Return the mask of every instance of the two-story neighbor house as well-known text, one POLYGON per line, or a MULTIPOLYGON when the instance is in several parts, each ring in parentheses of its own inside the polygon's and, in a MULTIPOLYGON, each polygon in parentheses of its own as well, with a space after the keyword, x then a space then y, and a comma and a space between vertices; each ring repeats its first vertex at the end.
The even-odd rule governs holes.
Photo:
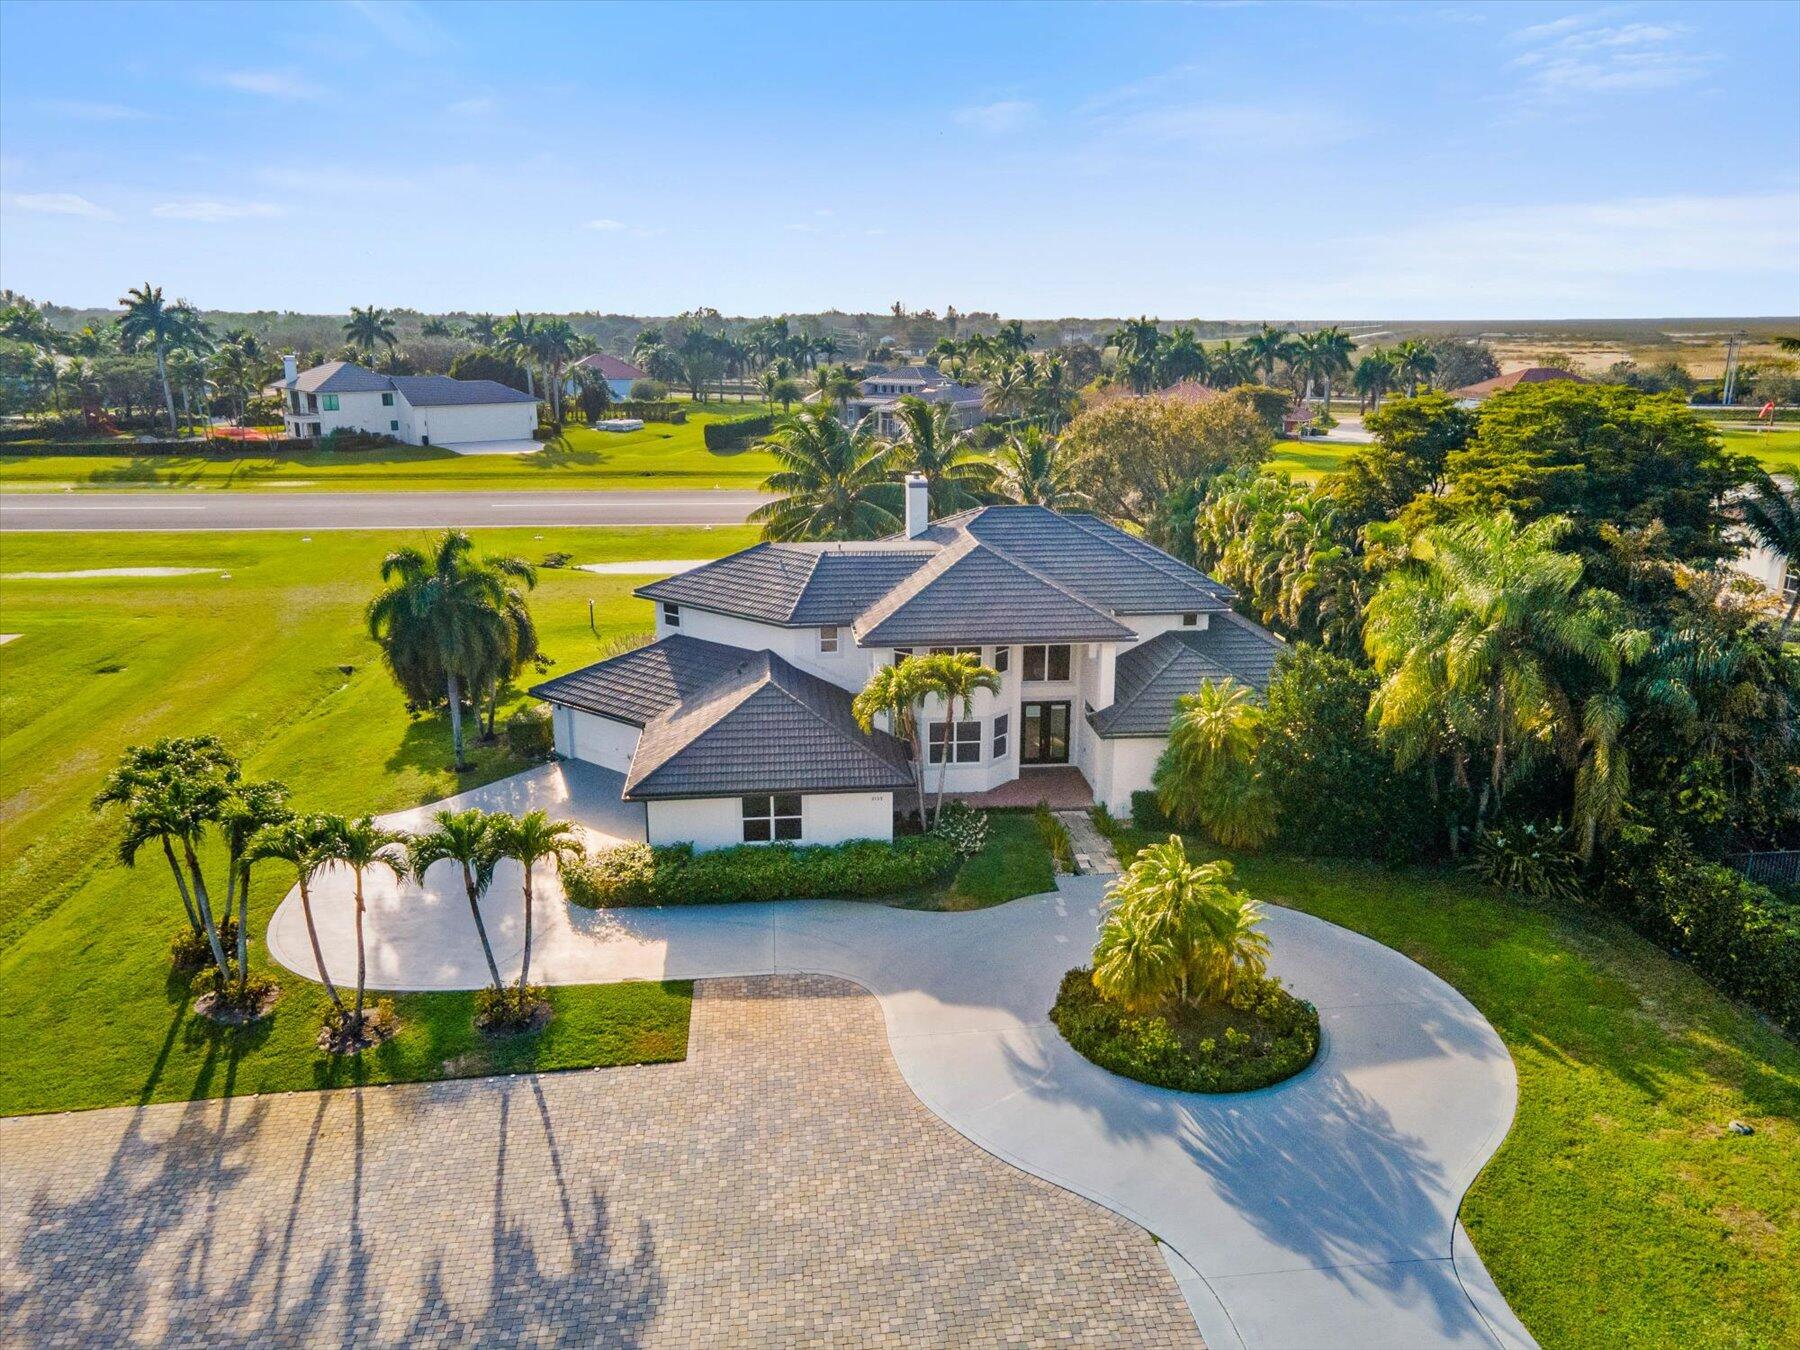
MULTIPOLYGON (((910 395, 931 403, 947 403, 954 409, 959 425, 967 429, 986 419, 982 389, 978 386, 959 384, 927 364, 900 367, 867 375, 858 382, 859 394, 845 403, 841 418, 849 425, 855 426, 866 418, 872 418, 872 430, 884 436, 898 435, 900 427, 896 414, 899 398, 910 395)), ((808 397, 808 402, 817 401, 817 394, 808 397)))
POLYGON ((318 438, 340 429, 390 435, 408 444, 440 446, 482 442, 530 440, 537 425, 537 402, 530 395, 491 380, 462 380, 440 375, 385 375, 346 361, 333 361, 299 372, 294 355, 283 357, 283 377, 273 389, 281 397, 286 434, 293 438, 318 438))
POLYGON ((998 693, 978 692, 969 711, 927 708, 928 782, 935 787, 941 765, 952 793, 979 793, 1059 765, 1077 768, 1099 802, 1124 815, 1133 792, 1147 788, 1166 741, 1175 699, 1208 678, 1232 677, 1263 691, 1281 642, 1231 611, 1222 585, 1101 519, 1029 506, 989 506, 930 522, 923 478, 906 483, 906 530, 901 536, 873 542, 759 545, 636 591, 656 605, 656 639, 651 645, 538 685, 532 692, 552 705, 557 752, 623 774, 622 796, 643 804, 651 843, 691 842, 700 847, 784 839, 815 843, 891 835, 893 813, 911 784, 909 747, 884 732, 862 733, 851 715, 851 699, 878 666, 939 649, 972 651, 1002 676, 998 693))

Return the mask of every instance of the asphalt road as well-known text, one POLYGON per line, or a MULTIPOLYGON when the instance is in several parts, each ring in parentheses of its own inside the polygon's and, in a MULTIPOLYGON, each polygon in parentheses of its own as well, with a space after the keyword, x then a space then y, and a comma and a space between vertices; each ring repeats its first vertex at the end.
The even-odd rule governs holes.
POLYGON ((724 490, 653 491, 481 492, 236 492, 0 493, 0 532, 41 531, 186 531, 363 529, 571 525, 653 526, 739 524, 765 499, 754 491, 724 490))

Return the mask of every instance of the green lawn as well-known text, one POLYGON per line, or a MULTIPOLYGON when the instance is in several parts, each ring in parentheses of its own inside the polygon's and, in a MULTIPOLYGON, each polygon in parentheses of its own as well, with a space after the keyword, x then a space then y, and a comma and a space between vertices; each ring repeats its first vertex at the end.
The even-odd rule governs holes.
MULTIPOLYGON (((121 748, 162 735, 215 732, 241 756, 249 773, 286 780, 300 809, 383 812, 431 801, 521 768, 499 745, 477 747, 473 771, 455 776, 442 723, 410 719, 361 622, 382 555, 424 534, 387 532, 151 534, 14 534, 0 541, 4 572, 152 565, 208 568, 207 574, 163 579, 0 580, 0 632, 22 635, 0 647, 0 1024, 8 1028, 9 1051, 0 1067, 0 1114, 316 1085, 326 1072, 310 1042, 318 1023, 318 991, 291 979, 270 1028, 238 1038, 206 1034, 167 983, 166 943, 181 920, 160 863, 133 872, 113 860, 117 826, 90 815, 86 803, 121 748)), ((651 995, 642 988, 559 991, 561 1015, 545 1035, 487 1056, 465 1035, 466 995, 430 995, 406 1000, 415 1028, 363 1070, 373 1080, 680 1056, 687 994, 674 985, 651 995)), ((628 594, 644 578, 545 570, 532 603, 546 649, 564 671, 596 658, 605 640, 650 625, 649 607, 628 594), (598 635, 588 630, 588 599, 595 600, 598 635)), ((579 562, 721 554, 752 542, 750 529, 549 529, 478 532, 477 546, 536 559, 565 550, 579 562)), ((259 938, 289 882, 267 867, 253 892, 252 932, 259 938)))
POLYGON ((990 812, 987 847, 963 863, 946 894, 933 908, 964 910, 984 908, 1017 898, 1055 889, 1054 870, 1050 854, 1031 814, 1020 812, 990 812))
MULTIPOLYGON (((153 488, 311 490, 481 490, 681 488, 757 488, 773 469, 773 458, 762 450, 715 454, 703 445, 703 426, 721 418, 717 411, 692 414, 684 425, 651 423, 639 432, 609 433, 571 426, 562 439, 529 454, 461 456, 441 448, 403 446, 364 451, 263 452, 249 446, 184 456, 79 456, 0 454, 0 488, 14 490, 153 488)), ((760 405, 725 405, 725 416, 741 416, 767 410, 760 405)))
MULTIPOLYGON (((1800 1047, 1716 992, 1685 966, 1609 919, 1578 910, 1558 912, 1511 903, 1456 872, 1404 872, 1339 861, 1236 857, 1241 883, 1260 899, 1297 908, 1366 934, 1416 959, 1462 991, 1494 1025, 1511 1050, 1520 1077, 1520 1107, 1510 1134, 1465 1200, 1462 1216, 1484 1261, 1526 1326, 1546 1346, 1776 1346, 1800 1344, 1800 1047), (1755 1126, 1755 1135, 1741 1138, 1724 1128, 1734 1118, 1755 1126)), ((1189 841, 1207 857, 1220 851, 1189 841)))
POLYGON ((1337 471, 1346 457, 1357 448, 1357 444, 1346 442, 1328 442, 1316 439, 1276 441, 1268 469, 1287 473, 1296 480, 1311 482, 1337 471))
POLYGON ((1800 473, 1800 427, 1784 426, 1766 431, 1725 429, 1720 434, 1728 450, 1754 455, 1770 472, 1800 473))

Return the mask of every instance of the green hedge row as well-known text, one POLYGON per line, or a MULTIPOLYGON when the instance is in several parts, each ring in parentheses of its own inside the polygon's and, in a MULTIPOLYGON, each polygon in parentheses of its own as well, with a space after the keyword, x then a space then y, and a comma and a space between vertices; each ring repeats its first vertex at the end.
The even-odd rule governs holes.
POLYGON ((680 403, 668 401, 625 400, 612 403, 606 409, 604 418, 636 418, 647 422, 683 424, 687 421, 688 409, 680 403))
POLYGON ((336 451, 361 451, 399 443, 394 437, 365 434, 339 434, 320 438, 278 438, 263 440, 208 439, 199 437, 171 440, 143 441, 121 438, 34 443, 12 442, 0 445, 0 454, 34 457, 88 457, 97 456, 178 457, 209 456, 230 459, 266 454, 310 452, 325 449, 336 451))
POLYGON ((795 899, 887 896, 922 889, 950 875, 961 861, 951 845, 937 836, 915 836, 889 842, 866 839, 833 846, 745 845, 696 854, 688 845, 663 847, 635 844, 607 850, 561 869, 565 892, 570 902, 590 908, 656 905, 707 904, 795 899))
POLYGON ((741 450, 766 437, 773 430, 775 419, 772 414, 761 414, 708 423, 702 431, 706 450, 719 453, 741 450))

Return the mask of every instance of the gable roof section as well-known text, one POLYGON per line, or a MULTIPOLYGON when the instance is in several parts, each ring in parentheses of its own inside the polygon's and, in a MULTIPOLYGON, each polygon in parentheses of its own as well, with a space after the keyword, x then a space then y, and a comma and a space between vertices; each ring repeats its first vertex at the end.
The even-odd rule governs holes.
POLYGON ((331 361, 299 373, 291 386, 302 392, 323 393, 385 392, 393 388, 389 378, 348 361, 331 361))
POLYGON ((1525 384, 1564 381, 1586 384, 1592 382, 1585 377, 1562 368, 1543 366, 1532 366, 1497 376, 1451 391, 1451 396, 1458 398, 1481 398, 1525 384))
POLYGON ((773 792, 893 791, 912 786, 909 752, 903 742, 883 731, 863 732, 854 720, 849 692, 800 670, 767 650, 740 653, 739 663, 694 700, 674 707, 649 722, 642 731, 622 795, 631 800, 733 796, 773 792))
POLYGON ((1117 614, 1135 614, 1225 610, 1230 592, 1198 571, 1090 514, 1061 514, 1042 507, 989 507, 973 512, 953 525, 1044 575, 1093 604, 1117 614))
POLYGON ((1051 579, 987 546, 971 535, 962 536, 870 608, 856 623, 854 633, 860 645, 884 646, 967 642, 1132 641, 1133 631, 1051 579))
POLYGON ((648 378, 645 372, 618 357, 601 351, 582 357, 575 365, 595 370, 604 378, 610 380, 634 380, 648 378))
POLYGON ((1108 708, 1089 714, 1089 722, 1102 738, 1163 736, 1168 733, 1177 697, 1194 692, 1202 680, 1231 677, 1263 694, 1267 689, 1273 667, 1282 645, 1278 638, 1233 613, 1214 616, 1206 629, 1182 629, 1166 632, 1119 655, 1116 670, 1116 699, 1108 708))
POLYGON ((442 375, 404 376, 396 375, 388 378, 392 386, 414 407, 481 405, 536 402, 531 395, 492 380, 461 380, 442 375))
POLYGON ((684 604, 786 626, 846 625, 928 562, 936 550, 929 545, 867 543, 861 544, 774 544, 764 543, 696 569, 640 586, 634 593, 651 600, 684 604))
POLYGON ((639 727, 691 698, 696 698, 743 662, 744 649, 675 634, 654 643, 536 685, 528 692, 548 702, 607 717, 639 727))

